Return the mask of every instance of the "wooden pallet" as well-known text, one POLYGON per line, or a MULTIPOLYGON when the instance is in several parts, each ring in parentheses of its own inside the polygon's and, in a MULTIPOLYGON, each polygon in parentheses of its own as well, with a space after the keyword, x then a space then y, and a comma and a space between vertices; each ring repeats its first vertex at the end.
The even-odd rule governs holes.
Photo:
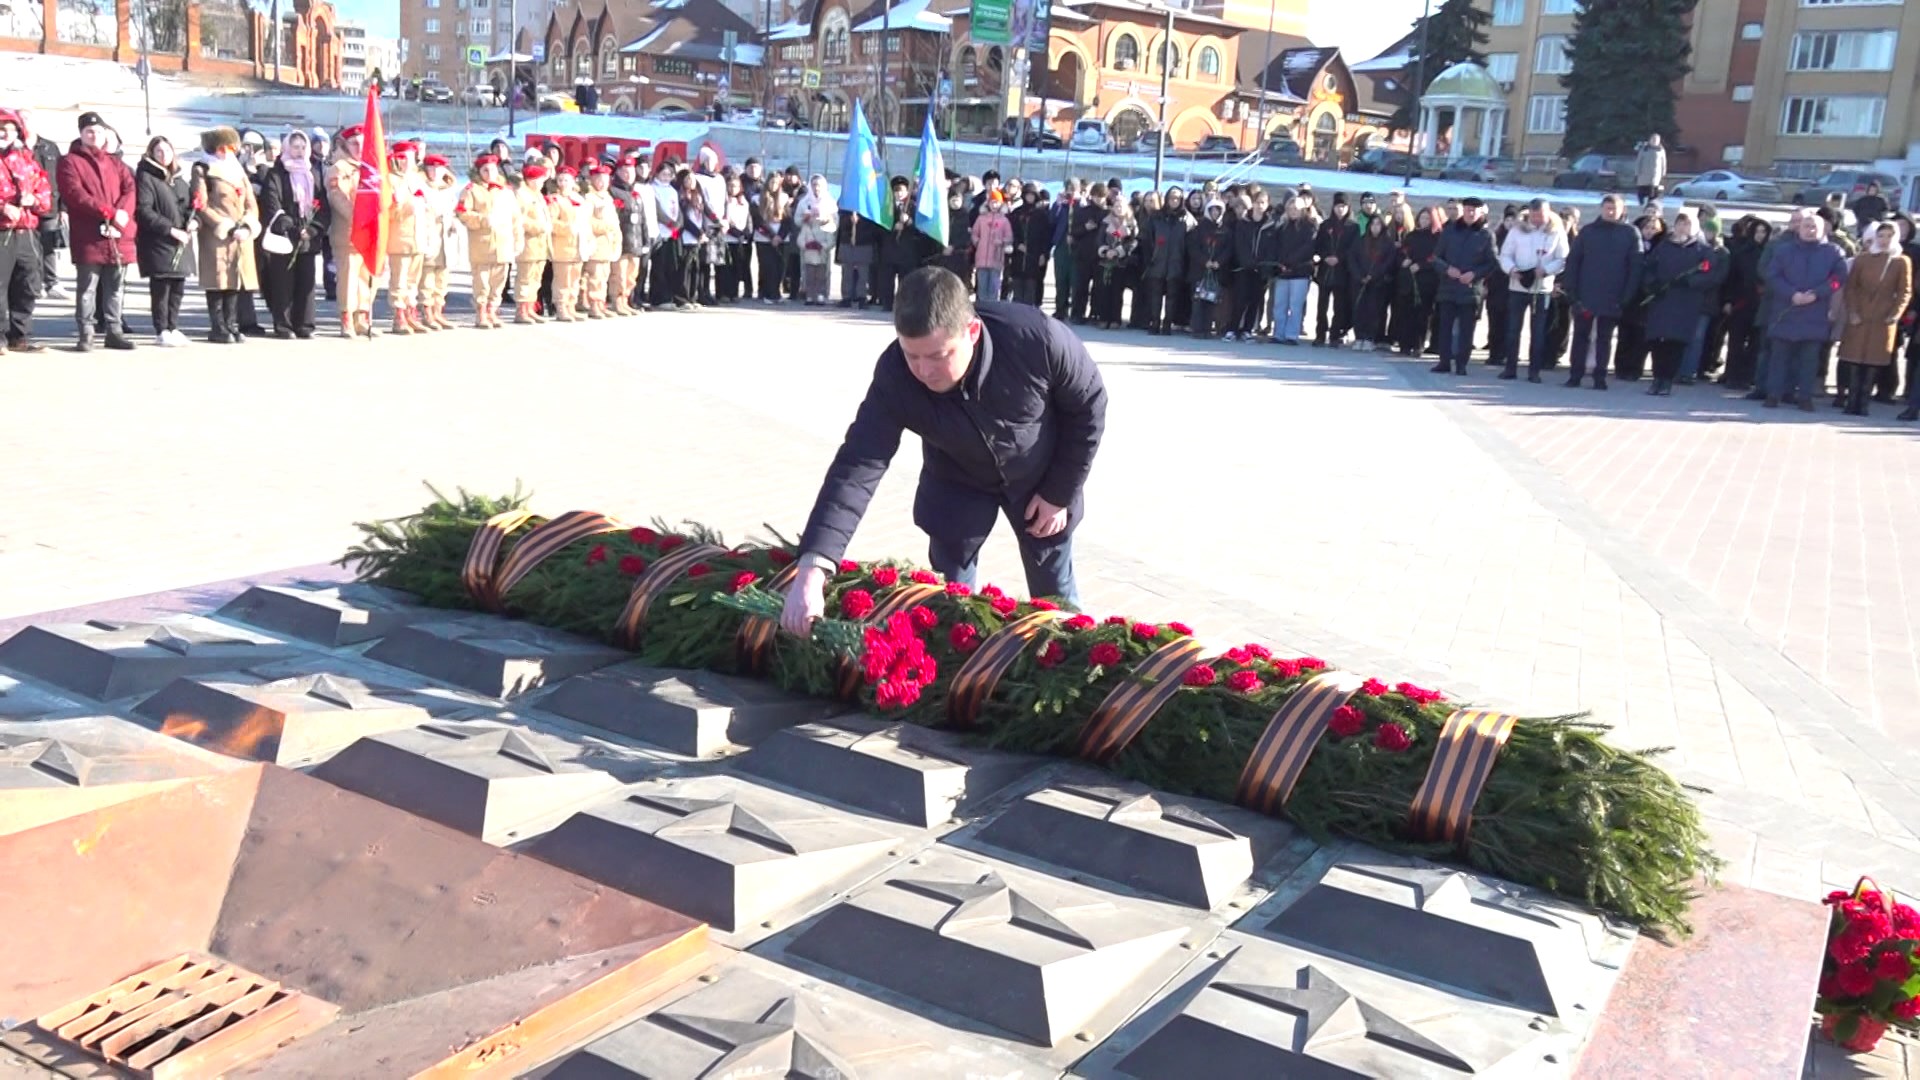
POLYGON ((35 1023, 41 1030, 81 1051, 139 1076, 163 1080, 211 1077, 273 1052, 280 1045, 325 1026, 339 1014, 338 1006, 289 989, 218 959, 185 953, 129 977, 86 998, 43 1015, 35 1023))

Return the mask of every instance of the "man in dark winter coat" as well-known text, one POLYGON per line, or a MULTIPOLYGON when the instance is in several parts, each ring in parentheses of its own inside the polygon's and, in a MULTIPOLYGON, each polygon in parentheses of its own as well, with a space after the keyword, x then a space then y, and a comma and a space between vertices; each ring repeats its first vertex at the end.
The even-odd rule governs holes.
POLYGON ((782 625, 798 635, 824 614, 823 585, 840 560, 907 430, 920 436, 924 460, 914 506, 914 522, 930 536, 930 563, 951 582, 974 584, 979 551, 1002 512, 1016 528, 1030 595, 1078 604, 1070 540, 1083 515, 1083 489, 1103 434, 1106 394, 1099 370, 1083 345, 1065 325, 1024 304, 972 303, 963 281, 939 266, 915 270, 900 283, 893 316, 898 340, 883 352, 868 390, 831 464, 800 542, 802 569, 787 594, 782 625))
POLYGON ((1069 246, 1073 263, 1070 316, 1075 325, 1086 324, 1091 289, 1099 268, 1099 251, 1107 211, 1107 188, 1097 183, 1091 186, 1083 202, 1075 205, 1071 213, 1069 246))
POLYGON ((1482 282, 1497 272, 1499 265, 1493 239, 1486 226, 1484 202, 1476 196, 1463 201, 1459 219, 1450 223, 1442 232, 1433 259, 1440 272, 1437 301, 1439 361, 1431 371, 1465 376, 1477 322, 1482 282))
POLYGON ((87 352, 92 348, 97 294, 104 323, 107 348, 129 351, 136 346, 125 336, 121 305, 126 267, 137 260, 134 213, 136 208, 135 184, 131 169, 106 149, 110 135, 100 114, 89 111, 79 117, 80 133, 59 167, 58 187, 69 218, 77 280, 75 317, 77 329, 76 351, 87 352))
POLYGON ((1336 193, 1329 217, 1320 225, 1315 241, 1316 270, 1314 279, 1319 291, 1316 304, 1315 346, 1340 346, 1352 322, 1352 300, 1345 262, 1359 236, 1359 230, 1353 219, 1344 193, 1336 193))
POLYGON ((1599 219, 1581 230, 1572 243, 1562 284, 1573 306, 1569 387, 1579 387, 1587 371, 1591 343, 1593 388, 1605 391, 1615 330, 1625 307, 1639 288, 1643 265, 1642 240, 1637 229, 1624 220, 1625 205, 1619 194, 1607 194, 1602 200, 1599 219))
POLYGON ((1784 400, 1796 400, 1804 411, 1813 411, 1821 349, 1830 338, 1829 311, 1833 295, 1841 289, 1848 272, 1842 251, 1826 238, 1826 222, 1816 214, 1798 218, 1794 234, 1768 262, 1765 272, 1766 288, 1775 312, 1767 325, 1773 348, 1764 403, 1767 408, 1777 408, 1784 400))

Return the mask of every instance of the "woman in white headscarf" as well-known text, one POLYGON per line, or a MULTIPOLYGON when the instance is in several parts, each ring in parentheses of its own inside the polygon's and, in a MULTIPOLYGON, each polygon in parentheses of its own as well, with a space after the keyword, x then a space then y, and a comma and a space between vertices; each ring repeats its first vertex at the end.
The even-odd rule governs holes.
POLYGON ((1891 365, 1899 321, 1906 310, 1913 293, 1912 265, 1899 244, 1897 226, 1888 221, 1869 226, 1866 238, 1868 249, 1854 259, 1841 295, 1844 314, 1838 351, 1840 396, 1849 415, 1867 416, 1868 392, 1878 369, 1891 365))
POLYGON ((266 234, 279 239, 263 242, 261 265, 264 290, 276 338, 311 338, 315 327, 315 284, 320 238, 326 234, 328 208, 323 189, 313 170, 308 136, 297 129, 282 136, 279 157, 265 175, 259 189, 260 212, 266 234))
POLYGON ((830 271, 838 221, 838 209, 824 176, 816 173, 811 179, 808 191, 800 197, 794 211, 801 253, 802 295, 807 306, 822 306, 827 302, 830 285, 830 271))

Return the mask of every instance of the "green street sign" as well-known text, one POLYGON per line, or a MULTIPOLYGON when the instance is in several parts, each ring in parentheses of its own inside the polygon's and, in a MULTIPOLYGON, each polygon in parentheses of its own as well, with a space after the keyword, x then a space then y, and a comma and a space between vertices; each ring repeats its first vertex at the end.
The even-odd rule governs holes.
POLYGON ((821 71, 817 69, 804 69, 802 87, 811 90, 820 89, 822 75, 821 71))
POLYGON ((1012 0, 971 0, 968 35, 976 43, 1005 46, 1011 44, 1012 0))
POLYGON ((486 50, 481 45, 469 45, 465 53, 467 65, 476 69, 484 67, 486 60, 486 50))

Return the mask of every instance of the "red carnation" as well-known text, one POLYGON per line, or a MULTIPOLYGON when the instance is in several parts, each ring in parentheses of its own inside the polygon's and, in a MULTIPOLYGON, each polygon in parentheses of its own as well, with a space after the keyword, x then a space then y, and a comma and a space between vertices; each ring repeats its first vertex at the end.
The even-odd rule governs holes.
POLYGON ((1345 738, 1358 734, 1364 729, 1366 722, 1365 714, 1359 709, 1350 705, 1342 705, 1335 709, 1328 723, 1328 731, 1338 737, 1345 738))
POLYGON ((966 584, 959 582, 948 582, 945 586, 945 591, 949 596, 958 597, 966 597, 970 595, 972 591, 966 584))
POLYGON ((1188 670, 1183 678, 1184 684, 1188 686, 1201 687, 1213 685, 1217 680, 1217 674, 1214 668, 1205 664, 1200 664, 1188 670))
POLYGON ((934 584, 938 583, 938 576, 929 571, 923 570, 915 570, 910 573, 909 578, 912 582, 922 584, 934 584))
POLYGON ((1003 616, 1011 615, 1016 611, 1019 605, 1015 599, 1001 595, 991 598, 990 604, 994 611, 1003 616))
POLYGON ((794 561, 795 556, 784 548, 773 548, 768 550, 768 556, 775 565, 784 566, 794 561))
POLYGON ((1126 625, 1130 620, 1124 616, 1110 616, 1103 621, 1107 625, 1126 625))
POLYGON ((1703 260, 1699 265, 1698 270, 1703 273, 1711 272, 1711 263, 1707 260, 1703 260))
POLYGON ((882 710, 900 707, 904 698, 904 693, 901 685, 891 680, 883 680, 877 684, 875 691, 875 705, 882 710))
POLYGON ((939 625, 939 614, 922 604, 913 608, 909 613, 910 621, 915 628, 921 630, 933 629, 939 625))
POLYGON ((1405 728, 1395 723, 1385 723, 1375 730, 1374 744, 1379 748, 1391 752, 1403 752, 1411 746, 1411 740, 1405 728))
POLYGON ((848 559, 842 559, 839 564, 839 571, 843 573, 857 573, 859 570, 859 565, 856 561, 848 559))
POLYGON ((1036 663, 1042 668, 1054 668, 1064 661, 1066 654, 1060 641, 1049 641, 1036 657, 1036 663))
POLYGON ((980 637, 979 630, 973 625, 966 623, 958 623, 952 629, 949 636, 950 644, 954 649, 963 653, 970 653, 977 649, 980 643, 980 637))
POLYGON ((1296 659, 1299 670, 1303 672, 1310 672, 1324 670, 1327 666, 1324 660, 1309 656, 1296 659))
POLYGON ((730 585, 729 592, 737 593, 758 581, 758 575, 751 571, 741 571, 734 576, 730 585))
POLYGON ((1874 965, 1874 974, 1880 979, 1904 982, 1911 972, 1911 966, 1906 957, 1896 949, 1882 952, 1876 957, 1874 965))
POLYGON ((1847 997, 1863 996, 1873 991, 1877 981, 1872 971, 1863 963, 1854 962, 1843 965, 1835 975, 1835 986, 1840 996, 1847 997))
POLYGON ((1146 623, 1134 623, 1131 629, 1132 636, 1144 640, 1150 640, 1160 635, 1160 628, 1154 624, 1146 623))
POLYGON ((1361 686, 1361 692, 1370 696, 1381 696, 1388 692, 1388 685, 1376 678, 1369 678, 1361 686))
POLYGON ((1166 624, 1166 628, 1179 635, 1189 637, 1193 636, 1193 630, 1183 622, 1173 621, 1166 624))
POLYGON ((654 544, 658 539, 658 535, 655 531, 645 527, 637 527, 629 530, 629 536, 634 542, 645 545, 654 544))
POLYGON ((664 554, 672 551, 681 546, 685 543, 685 538, 677 535, 669 535, 659 539, 657 545, 660 552, 664 554))
POLYGON ((1084 614, 1079 614, 1069 617, 1063 624, 1067 630, 1079 631, 1091 628, 1096 624, 1094 617, 1084 614))
POLYGON ((851 619, 862 619, 871 614, 875 606, 874 598, 870 592, 862 589, 850 589, 839 598, 842 614, 851 619))
POLYGON ((1237 664, 1249 664, 1252 660, 1252 654, 1244 647, 1237 647, 1226 650, 1224 658, 1237 664))
POLYGON ((1089 664, 1095 666, 1112 666, 1117 664, 1124 658, 1119 645, 1107 642, 1095 644, 1089 652, 1088 659, 1089 664))
POLYGON ((1850 926, 1829 943, 1828 955, 1837 963, 1846 964, 1863 960, 1871 951, 1873 939, 1856 926, 1850 926))
POLYGON ((1920 997, 1915 997, 1896 1004, 1892 1007, 1892 1012, 1895 1017, 1908 1021, 1920 1020, 1920 997))
POLYGON ((1283 678, 1289 679, 1297 677, 1300 673, 1300 668, 1297 661, 1282 659, 1276 659, 1271 662, 1277 673, 1283 678))
POLYGON ((711 567, 707 564, 703 562, 693 564, 689 569, 688 573, 690 577, 698 577, 703 576, 711 571, 711 567))
POLYGON ((618 563, 618 569, 620 573, 630 576, 636 576, 646 571, 647 563, 641 557, 634 555, 622 556, 618 563))
POLYGON ((1242 647, 1256 659, 1265 660, 1269 660, 1272 656, 1271 650, 1264 646, 1257 643, 1250 643, 1242 647))
POLYGON ((1850 892, 1843 890, 1835 890, 1830 892, 1824 901, 1825 904, 1830 905, 1836 904, 1851 898, 1850 892))
POLYGON ((591 566, 604 562, 608 557, 608 548, 603 544, 595 544, 585 556, 585 564, 591 566))
POLYGON ((1264 684, 1255 672, 1248 670, 1240 670, 1230 674, 1227 679, 1227 684, 1231 690, 1244 694, 1252 694, 1264 688, 1264 684))
POLYGON ((1395 685, 1394 690, 1412 700, 1417 704, 1423 705, 1441 702, 1445 700, 1444 695, 1437 691, 1425 689, 1408 682, 1402 682, 1395 685))
POLYGON ((897 584, 899 576, 895 568, 883 566, 875 568, 872 572, 871 576, 875 584, 882 587, 891 587, 897 584))
POLYGON ((978 591, 980 596, 991 599, 1001 597, 1005 594, 998 586, 990 584, 983 587, 978 591))
POLYGON ((1029 603, 1034 609, 1051 611, 1055 610, 1059 610, 1059 605, 1052 601, 1044 599, 1033 599, 1029 603))

